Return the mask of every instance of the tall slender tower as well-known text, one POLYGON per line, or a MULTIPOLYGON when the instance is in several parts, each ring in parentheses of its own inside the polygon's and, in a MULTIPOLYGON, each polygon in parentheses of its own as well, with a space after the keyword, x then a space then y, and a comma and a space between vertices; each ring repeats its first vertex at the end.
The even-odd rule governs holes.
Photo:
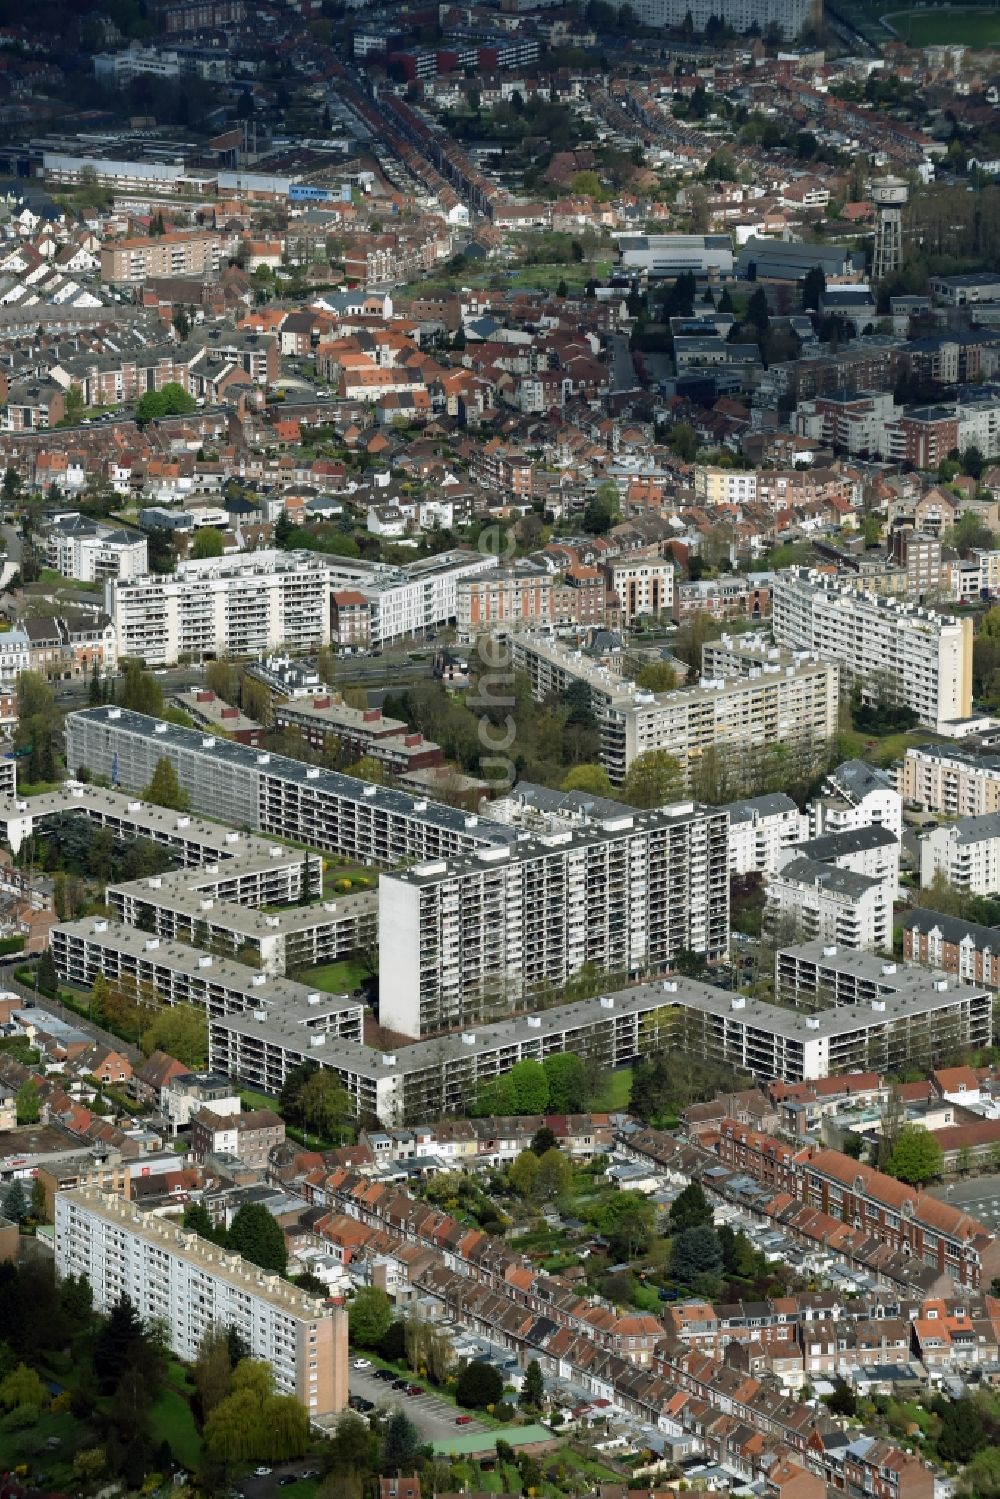
POLYGON ((900 179, 891 177, 873 181, 871 191, 877 217, 875 235, 873 263, 873 280, 879 282, 899 270, 902 260, 902 224, 903 210, 908 200, 908 185, 900 179))

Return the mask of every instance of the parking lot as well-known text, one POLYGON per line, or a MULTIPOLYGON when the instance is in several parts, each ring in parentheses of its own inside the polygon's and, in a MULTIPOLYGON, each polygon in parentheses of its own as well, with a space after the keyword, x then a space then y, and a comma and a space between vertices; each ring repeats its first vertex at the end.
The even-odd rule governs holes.
POLYGON ((458 1426, 457 1419, 464 1412, 438 1396, 427 1391, 417 1396, 411 1396, 401 1390, 394 1390, 390 1383, 374 1378, 375 1370, 357 1370, 351 1366, 349 1373, 349 1390, 351 1395, 357 1395, 374 1402, 376 1409, 392 1411, 402 1409, 426 1441, 441 1441, 459 1435, 481 1433, 487 1429, 484 1423, 474 1417, 467 1423, 458 1426))
POLYGON ((990 1174, 931 1188, 931 1195, 962 1209, 995 1233, 1000 1232, 1000 1175, 990 1174))

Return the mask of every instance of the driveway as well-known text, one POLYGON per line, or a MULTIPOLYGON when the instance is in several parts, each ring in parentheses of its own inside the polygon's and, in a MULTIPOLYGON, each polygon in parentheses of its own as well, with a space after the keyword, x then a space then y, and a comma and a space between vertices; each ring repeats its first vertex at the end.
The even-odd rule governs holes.
POLYGON ((351 1367, 349 1374, 349 1390, 351 1395, 358 1395, 373 1401, 377 1409, 390 1411, 403 1410, 425 1441, 442 1441, 456 1436, 484 1432, 488 1428, 474 1416, 468 1424, 458 1425, 456 1419, 463 1411, 433 1393, 426 1392, 418 1396, 409 1396, 403 1391, 394 1391, 388 1381, 374 1379, 374 1370, 360 1371, 351 1367))

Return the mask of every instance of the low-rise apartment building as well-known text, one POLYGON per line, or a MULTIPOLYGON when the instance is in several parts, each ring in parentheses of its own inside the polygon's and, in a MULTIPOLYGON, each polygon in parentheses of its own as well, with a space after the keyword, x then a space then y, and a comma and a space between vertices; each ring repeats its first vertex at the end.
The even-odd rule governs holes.
POLYGON ((204 1335, 216 1327, 234 1327, 252 1357, 266 1363, 273 1372, 277 1393, 297 1397, 312 1418, 333 1415, 346 1407, 348 1395, 348 1338, 346 1309, 331 1306, 282 1279, 156 1215, 143 1213, 136 1205, 88 1186, 55 1195, 55 1252, 57 1277, 84 1276, 93 1290, 95 1309, 106 1314, 126 1294, 144 1321, 163 1321, 172 1351, 185 1362, 194 1362, 204 1335))
POLYGON ((553 618, 553 575, 540 569, 511 567, 494 570, 479 577, 464 579, 457 586, 457 626, 460 639, 470 640, 482 632, 498 629, 536 628, 550 624, 553 618))
POLYGON ((385 716, 379 708, 358 708, 346 704, 338 694, 326 693, 309 699, 299 698, 277 706, 274 713, 276 728, 297 730, 313 749, 323 751, 340 748, 342 761, 370 757, 397 774, 442 765, 444 757, 441 747, 410 728, 405 722, 385 716))
POLYGON ((800 843, 808 828, 807 822, 792 799, 783 793, 777 792, 726 804, 723 809, 729 814, 729 865, 731 874, 740 876, 768 873, 778 868, 785 851, 800 843))
POLYGON ((923 908, 915 908, 907 912, 902 921, 903 955, 905 959, 939 969, 974 983, 1000 989, 1000 929, 994 928, 923 908))
POLYGON ((768 878, 767 889, 767 919, 777 928, 792 932, 798 941, 818 939, 850 948, 879 951, 892 949, 892 905, 883 882, 818 860, 799 856, 792 858, 768 878))
POLYGON ((1000 754, 976 753, 959 747, 927 744, 907 747, 898 776, 898 789, 904 801, 932 812, 942 812, 953 817, 975 817, 1000 813, 1000 754))
POLYGON ((184 277, 203 277, 217 274, 224 252, 222 236, 212 231, 171 231, 158 236, 135 236, 103 245, 101 249, 101 282, 106 285, 141 285, 153 278, 184 277))
POLYGON ((1000 812, 968 817, 932 829, 920 836, 920 883, 922 887, 929 887, 939 875, 957 889, 971 895, 989 895, 1000 889, 1000 812))
POLYGON ((775 642, 790 649, 814 652, 822 659, 839 662, 847 683, 858 683, 863 697, 873 702, 890 693, 913 710, 921 723, 933 727, 970 716, 972 705, 972 620, 944 616, 924 608, 873 597, 826 582, 816 574, 802 569, 782 572, 774 579, 772 620, 775 642))

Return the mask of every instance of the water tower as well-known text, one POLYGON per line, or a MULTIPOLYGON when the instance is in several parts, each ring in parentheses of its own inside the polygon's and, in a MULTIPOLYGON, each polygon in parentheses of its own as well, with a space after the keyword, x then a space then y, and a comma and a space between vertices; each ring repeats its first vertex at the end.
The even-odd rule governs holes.
POLYGON ((908 185, 899 178, 889 177, 872 182, 871 193, 877 217, 875 236, 873 264, 873 281, 880 282, 898 271, 902 261, 902 224, 903 210, 908 200, 908 185))

